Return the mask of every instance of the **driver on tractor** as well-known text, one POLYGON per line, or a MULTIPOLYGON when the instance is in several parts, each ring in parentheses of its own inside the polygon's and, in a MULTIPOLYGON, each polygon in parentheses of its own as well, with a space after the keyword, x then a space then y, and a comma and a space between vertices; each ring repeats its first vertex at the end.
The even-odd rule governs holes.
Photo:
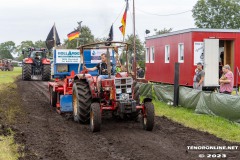
MULTIPOLYGON (((101 56, 101 60, 102 62, 97 64, 95 67, 91 68, 86 68, 86 66, 84 66, 84 69, 88 71, 93 71, 98 70, 99 74, 98 78, 97 79, 97 89, 99 94, 100 92, 101 84, 101 80, 106 79, 108 79, 107 63, 107 55, 104 53, 102 53, 101 56)), ((114 75, 113 68, 113 63, 110 62, 111 66, 111 75, 114 75)))
POLYGON ((40 57, 38 53, 35 54, 35 59, 38 60, 40 59, 40 57))

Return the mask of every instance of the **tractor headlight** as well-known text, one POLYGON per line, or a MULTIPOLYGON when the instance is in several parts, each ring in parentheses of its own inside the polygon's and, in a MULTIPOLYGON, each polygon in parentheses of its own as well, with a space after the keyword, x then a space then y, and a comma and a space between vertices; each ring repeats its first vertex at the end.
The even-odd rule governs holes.
POLYGON ((132 92, 132 88, 127 88, 126 92, 127 90, 127 93, 131 93, 132 92))
POLYGON ((110 87, 106 87, 105 86, 104 91, 110 91, 110 87))
POLYGON ((116 89, 116 94, 121 94, 122 92, 121 87, 120 89, 116 89))
POLYGON ((123 100, 129 100, 129 94, 121 94, 121 95, 120 99, 123 100))

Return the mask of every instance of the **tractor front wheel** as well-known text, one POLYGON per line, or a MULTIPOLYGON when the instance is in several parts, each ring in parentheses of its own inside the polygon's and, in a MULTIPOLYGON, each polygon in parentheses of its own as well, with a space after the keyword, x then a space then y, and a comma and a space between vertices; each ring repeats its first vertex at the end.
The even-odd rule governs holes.
POLYGON ((144 112, 146 113, 142 113, 142 119, 143 129, 147 130, 148 131, 152 131, 152 130, 154 126, 154 117, 155 115, 154 106, 152 102, 145 102, 144 105, 144 112))
POLYGON ((91 104, 90 115, 90 128, 92 132, 96 132, 100 131, 101 125, 101 115, 100 104, 98 103, 93 103, 91 104))

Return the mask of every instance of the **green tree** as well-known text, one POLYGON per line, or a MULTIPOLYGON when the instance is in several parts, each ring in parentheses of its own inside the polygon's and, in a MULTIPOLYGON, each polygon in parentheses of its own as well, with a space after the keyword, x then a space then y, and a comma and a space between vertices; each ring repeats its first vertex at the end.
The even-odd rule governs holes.
POLYGON ((9 59, 13 59, 12 53, 13 55, 15 52, 15 47, 16 49, 15 44, 13 41, 6 41, 8 42, 4 42, 0 44, 0 59, 6 58, 9 59))
POLYGON ((154 29, 155 33, 155 35, 159 35, 167 33, 169 33, 174 29, 172 28, 168 28, 170 29, 164 28, 160 30, 156 29, 154 29))
MULTIPOLYGON (((140 64, 140 67, 145 68, 145 63, 143 62, 145 62, 144 58, 145 60, 144 52, 145 50, 143 44, 137 34, 136 36, 136 61, 139 66, 140 64)), ((133 45, 134 39, 134 35, 132 34, 133 35, 128 35, 126 39, 126 42, 130 44, 128 49, 128 53, 126 54, 128 54, 129 64, 132 64, 134 51, 134 47, 133 45)), ((121 55, 122 62, 123 64, 126 60, 126 56, 125 54, 123 55, 124 54, 121 55)))
POLYGON ((192 11, 194 20, 195 20, 195 25, 200 28, 215 28, 224 29, 228 28, 235 29, 239 29, 240 27, 240 1, 238 0, 198 0, 194 7, 192 11))
MULTIPOLYGON (((78 40, 79 41, 78 44, 79 46, 82 45, 90 43, 93 43, 94 41, 94 36, 91 31, 89 27, 87 26, 82 26, 80 36, 80 40, 78 40)), ((68 49, 73 49, 77 48, 77 44, 77 39, 75 39, 71 41, 70 41, 67 39, 64 40, 64 45, 67 46, 68 49)), ((76 29, 77 30, 79 30, 78 26, 76 29)))
POLYGON ((107 37, 102 37, 104 38, 95 38, 94 42, 97 42, 95 43, 100 42, 107 41, 107 37))
POLYGON ((31 47, 35 47, 34 43, 32 41, 28 40, 26 41, 22 41, 21 44, 16 47, 16 52, 18 53, 18 57, 20 58, 17 58, 21 61, 24 57, 22 54, 22 50, 25 50, 31 47))
POLYGON ((39 48, 46 48, 46 44, 45 41, 39 40, 34 43, 34 47, 39 48))

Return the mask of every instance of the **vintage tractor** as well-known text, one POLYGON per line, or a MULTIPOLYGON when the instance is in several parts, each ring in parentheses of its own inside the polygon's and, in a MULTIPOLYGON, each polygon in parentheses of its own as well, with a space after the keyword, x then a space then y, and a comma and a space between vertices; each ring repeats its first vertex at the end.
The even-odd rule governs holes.
POLYGON ((4 70, 5 66, 4 68, 5 64, 3 59, 0 59, 0 70, 4 71, 4 70))
POLYGON ((12 60, 10 59, 2 59, 4 60, 0 60, 0 69, 3 71, 13 71, 14 67, 12 63, 12 60))
MULTIPOLYGON (((61 111, 68 106, 68 108, 72 107, 73 120, 85 124, 90 122, 90 128, 92 132, 100 131, 102 118, 105 112, 111 112, 113 116, 123 118, 132 119, 136 120, 141 115, 143 127, 146 130, 151 131, 154 126, 154 106, 150 98, 145 98, 141 104, 140 102, 139 91, 139 87, 128 72, 119 72, 114 75, 111 75, 110 61, 114 62, 119 60, 113 60, 111 54, 116 53, 115 57, 118 57, 118 51, 121 49, 127 53, 128 44, 123 42, 111 42, 111 46, 106 46, 105 44, 110 42, 102 42, 85 45, 79 48, 80 52, 81 62, 78 67, 77 75, 73 72, 63 80, 57 80, 54 82, 49 82, 50 98, 50 102, 52 106, 57 106, 61 111), (97 87, 98 75, 83 69, 83 66, 90 67, 89 59, 85 58, 89 54, 85 54, 90 50, 92 57, 90 57, 91 61, 96 62, 95 60, 101 58, 99 53, 96 57, 95 51, 98 50, 107 54, 107 65, 108 79, 101 80, 101 92, 97 92, 97 87)), ((97 64, 91 64, 93 68, 97 64)))
POLYGON ((30 79, 38 80, 49 81, 51 76, 51 69, 50 60, 46 58, 46 54, 47 52, 45 48, 28 48, 28 50, 27 51, 23 50, 22 52, 23 54, 28 53, 27 58, 25 58, 23 59, 22 68, 22 79, 25 80, 32 80, 30 79))

